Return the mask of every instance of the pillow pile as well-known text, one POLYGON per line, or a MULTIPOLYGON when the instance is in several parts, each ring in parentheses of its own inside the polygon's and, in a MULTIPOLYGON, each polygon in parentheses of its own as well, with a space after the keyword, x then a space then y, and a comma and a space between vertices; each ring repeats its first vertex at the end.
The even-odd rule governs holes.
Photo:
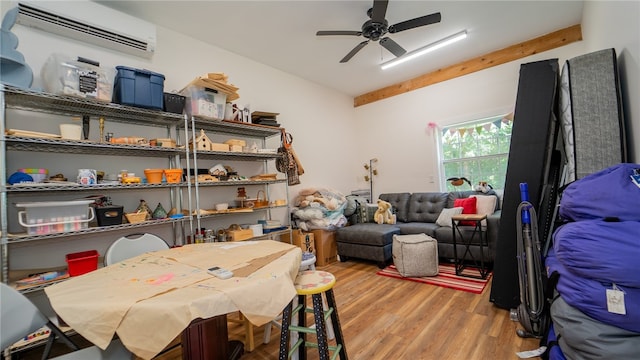
POLYGON ((451 222, 451 218, 453 215, 457 215, 462 213, 463 209, 463 207, 456 207, 452 208, 443 208, 436 222, 437 225, 447 227, 451 227, 452 223, 451 222))
MULTIPOLYGON (((463 209, 462 214, 476 214, 477 208, 477 201, 476 197, 469 197, 467 198, 459 198, 454 200, 454 207, 462 207, 463 209)), ((460 221, 459 224, 465 226, 475 226, 475 221, 468 220, 470 221, 460 221)))

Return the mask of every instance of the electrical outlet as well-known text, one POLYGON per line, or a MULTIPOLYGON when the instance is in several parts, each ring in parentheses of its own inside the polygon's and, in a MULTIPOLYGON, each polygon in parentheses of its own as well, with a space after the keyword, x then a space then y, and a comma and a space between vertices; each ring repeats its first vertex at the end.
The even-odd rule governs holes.
POLYGON ((434 176, 432 175, 431 174, 428 178, 428 182, 430 183, 434 183, 435 179, 434 181, 434 176))

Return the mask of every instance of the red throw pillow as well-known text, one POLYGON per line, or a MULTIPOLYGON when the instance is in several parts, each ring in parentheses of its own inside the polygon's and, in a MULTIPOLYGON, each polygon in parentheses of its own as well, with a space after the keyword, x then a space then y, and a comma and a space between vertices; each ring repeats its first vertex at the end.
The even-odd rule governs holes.
MULTIPOLYGON (((463 209, 462 214, 477 214, 477 199, 474 197, 470 197, 468 198, 459 198, 454 200, 454 207, 462 207, 463 209)), ((459 224, 466 226, 475 226, 475 221, 460 221, 459 224)))

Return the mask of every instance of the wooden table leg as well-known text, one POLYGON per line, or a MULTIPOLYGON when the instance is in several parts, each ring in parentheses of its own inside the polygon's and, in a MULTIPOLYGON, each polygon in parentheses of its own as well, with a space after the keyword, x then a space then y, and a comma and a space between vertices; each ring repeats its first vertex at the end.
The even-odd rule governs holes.
POLYGON ((187 360, 229 360, 230 353, 238 351, 230 351, 235 349, 230 349, 228 338, 226 314, 206 319, 196 319, 183 331, 182 338, 183 352, 182 359, 187 360))

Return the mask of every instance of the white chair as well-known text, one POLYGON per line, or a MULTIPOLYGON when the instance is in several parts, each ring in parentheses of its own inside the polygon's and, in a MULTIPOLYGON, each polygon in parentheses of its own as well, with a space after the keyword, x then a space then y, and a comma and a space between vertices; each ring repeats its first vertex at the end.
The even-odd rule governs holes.
POLYGON ((147 252, 169 249, 169 245, 162 239, 155 235, 146 233, 144 234, 133 234, 122 237, 117 240, 107 249, 104 260, 106 266, 122 261, 147 252))
POLYGON ((114 359, 124 359, 131 358, 132 354, 117 340, 112 341, 105 351, 93 346, 79 350, 75 344, 25 296, 10 286, 4 283, 0 283, 0 319, 0 349, 5 349, 21 339, 46 325, 51 331, 43 353, 43 359, 47 359, 54 341, 58 337, 75 352, 73 352, 54 358, 59 360, 114 359))

